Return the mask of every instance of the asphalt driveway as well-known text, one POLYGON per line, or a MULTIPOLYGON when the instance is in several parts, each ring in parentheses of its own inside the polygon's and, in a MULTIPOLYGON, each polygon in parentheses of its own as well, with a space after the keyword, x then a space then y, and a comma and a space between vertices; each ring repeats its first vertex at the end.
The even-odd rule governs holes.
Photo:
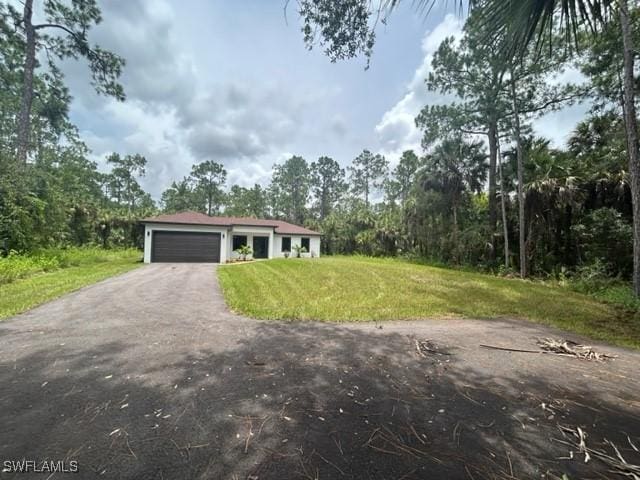
MULTIPOLYGON (((590 362, 567 357, 483 349, 480 343, 534 350, 537 337, 575 337, 551 329, 519 321, 448 320, 350 325, 310 323, 259 322, 230 313, 225 307, 212 265, 152 264, 92 286, 0 323, 0 468, 15 460, 77 462, 80 474, 68 478, 181 479, 276 479, 561 478, 621 478, 594 454, 587 464, 577 444, 577 426, 586 432, 586 446, 616 456, 609 440, 626 460, 640 466, 640 382, 640 353, 597 344, 597 349, 619 357, 609 362, 590 362)), ((64 473, 17 474, 6 470, 0 478, 67 478, 64 473)))

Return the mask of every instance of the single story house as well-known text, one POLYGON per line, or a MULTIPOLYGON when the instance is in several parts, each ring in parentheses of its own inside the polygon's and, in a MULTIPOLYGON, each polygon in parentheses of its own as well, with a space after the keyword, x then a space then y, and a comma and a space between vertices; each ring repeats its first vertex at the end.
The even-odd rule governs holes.
POLYGON ((244 217, 213 217, 197 212, 183 212, 161 215, 141 220, 145 227, 144 240, 144 262, 207 262, 222 263, 239 256, 235 251, 243 245, 249 245, 253 251, 252 257, 258 259, 284 257, 286 251, 295 256, 294 246, 298 245, 305 248, 306 252, 301 255, 307 257, 320 256, 320 243, 321 235, 317 232, 284 221, 260 219, 244 217))

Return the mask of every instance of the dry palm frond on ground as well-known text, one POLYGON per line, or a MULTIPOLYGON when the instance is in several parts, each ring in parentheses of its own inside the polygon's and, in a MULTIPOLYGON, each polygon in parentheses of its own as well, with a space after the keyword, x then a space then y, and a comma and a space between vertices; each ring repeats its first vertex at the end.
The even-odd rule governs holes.
POLYGON ((580 359, 602 361, 616 358, 616 356, 595 351, 593 347, 579 344, 569 340, 560 340, 547 338, 537 340, 537 343, 541 350, 531 350, 512 348, 481 344, 480 347, 496 350, 525 353, 552 354, 566 356, 572 356, 580 359))
MULTIPOLYGON (((584 454, 584 458, 585 464, 594 458, 603 462, 615 473, 636 480, 640 480, 640 465, 630 463, 621 453, 619 448, 612 442, 605 439, 604 444, 612 448, 613 452, 608 452, 604 450, 589 447, 586 442, 587 436, 587 432, 579 427, 575 428, 561 425, 557 425, 567 441, 561 440, 557 441, 578 449, 578 452, 584 454)), ((630 438, 628 438, 629 443, 634 451, 638 453, 638 448, 633 444, 630 438)))
POLYGON ((590 360, 595 360, 600 361, 615 358, 614 356, 595 351, 592 346, 582 345, 569 340, 560 340, 548 338, 538 340, 538 345, 543 351, 562 355, 574 356, 581 359, 590 360))

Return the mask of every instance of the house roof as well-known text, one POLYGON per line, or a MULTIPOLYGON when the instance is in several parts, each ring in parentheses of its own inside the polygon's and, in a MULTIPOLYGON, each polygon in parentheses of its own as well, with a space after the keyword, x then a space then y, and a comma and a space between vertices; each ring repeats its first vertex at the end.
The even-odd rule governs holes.
POLYGON ((277 234, 302 235, 321 235, 321 234, 306 228, 286 222, 278 220, 274 220, 260 219, 248 217, 237 217, 209 216, 200 212, 186 211, 173 214, 165 214, 140 220, 143 223, 158 223, 173 224, 196 225, 206 225, 227 227, 238 226, 272 227, 277 234))

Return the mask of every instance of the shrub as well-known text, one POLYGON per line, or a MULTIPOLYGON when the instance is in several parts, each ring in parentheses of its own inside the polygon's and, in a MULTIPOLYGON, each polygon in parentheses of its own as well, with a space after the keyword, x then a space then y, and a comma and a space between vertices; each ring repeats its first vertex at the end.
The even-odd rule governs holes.
POLYGON ((592 264, 580 266, 576 270, 569 278, 572 289, 585 293, 592 294, 604 289, 615 283, 619 283, 621 281, 610 276, 607 266, 603 261, 596 259, 592 264))
POLYGON ((236 253, 241 256, 242 260, 246 260, 248 255, 251 255, 253 252, 251 247, 247 245, 243 245, 236 249, 235 252, 236 253))
POLYGON ((300 245, 296 244, 291 248, 295 251, 296 255, 296 258, 300 258, 301 257, 301 253, 306 253, 306 248, 300 245))
POLYGON ((621 275, 629 279, 633 266, 632 248, 633 242, 632 227, 631 223, 625 220, 617 210, 610 208, 600 208, 589 213, 580 224, 574 226, 573 230, 577 235, 583 262, 585 264, 599 269, 598 274, 602 273, 602 268, 610 276, 621 275))
POLYGON ((14 251, 10 252, 8 256, 0 259, 0 285, 12 282, 18 279, 27 277, 38 273, 47 272, 63 268, 101 263, 105 262, 126 260, 131 261, 141 254, 136 249, 119 249, 107 250, 96 247, 89 247, 81 248, 75 247, 66 249, 56 248, 47 249, 25 254, 20 254, 14 251))

